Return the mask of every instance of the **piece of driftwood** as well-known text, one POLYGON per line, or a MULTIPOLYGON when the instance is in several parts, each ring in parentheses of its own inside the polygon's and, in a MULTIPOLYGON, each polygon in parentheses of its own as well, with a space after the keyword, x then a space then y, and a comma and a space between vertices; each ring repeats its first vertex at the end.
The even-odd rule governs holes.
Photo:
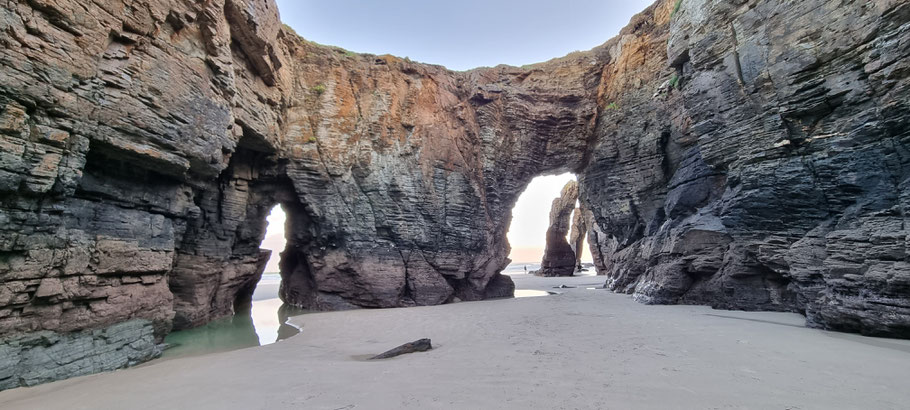
POLYGON ((431 340, 429 339, 425 338, 413 342, 407 343, 385 352, 370 358, 369 360, 387 359, 401 355, 410 353, 427 351, 432 349, 431 340))

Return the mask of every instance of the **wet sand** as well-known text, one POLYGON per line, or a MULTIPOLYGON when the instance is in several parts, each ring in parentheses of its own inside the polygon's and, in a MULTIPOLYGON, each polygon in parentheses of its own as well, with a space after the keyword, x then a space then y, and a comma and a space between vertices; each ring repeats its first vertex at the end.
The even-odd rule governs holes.
POLYGON ((514 275, 519 288, 562 292, 558 295, 404 309, 372 310, 310 314, 292 319, 304 333, 273 345, 150 364, 146 366, 0 393, 0 409, 146 409, 303 408, 312 409, 485 408, 602 409, 735 408, 775 409, 905 408, 910 402, 910 341, 868 338, 803 328, 803 318, 796 314, 731 312, 691 306, 647 306, 635 303, 627 296, 585 288, 599 286, 603 280, 594 277, 546 278, 514 275), (423 337, 432 338, 435 350, 369 363, 362 358, 423 337), (577 287, 554 290, 560 283, 577 287))

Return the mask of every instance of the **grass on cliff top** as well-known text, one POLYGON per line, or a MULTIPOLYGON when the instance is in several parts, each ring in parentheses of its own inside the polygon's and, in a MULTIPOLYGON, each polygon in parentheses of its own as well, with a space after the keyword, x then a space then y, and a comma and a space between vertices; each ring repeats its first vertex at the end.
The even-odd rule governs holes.
POLYGON ((291 33, 300 38, 302 38, 292 27, 286 24, 282 23, 282 27, 287 31, 291 33))
POLYGON ((285 30, 290 33, 294 35, 302 42, 306 43, 315 47, 333 51, 344 55, 348 57, 352 57, 360 55, 369 55, 354 52, 341 47, 321 44, 314 41, 308 40, 298 34, 292 27, 288 25, 283 23, 282 25, 285 30))
POLYGON ((670 18, 673 18, 677 13, 680 10, 683 0, 677 0, 672 11, 670 15, 670 18))

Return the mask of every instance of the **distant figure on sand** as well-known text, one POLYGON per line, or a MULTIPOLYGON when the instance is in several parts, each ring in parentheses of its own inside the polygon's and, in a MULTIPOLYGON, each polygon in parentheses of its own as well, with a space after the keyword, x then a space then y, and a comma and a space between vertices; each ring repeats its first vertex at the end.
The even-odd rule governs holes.
POLYGON ((527 265, 524 265, 524 272, 527 273, 527 265))

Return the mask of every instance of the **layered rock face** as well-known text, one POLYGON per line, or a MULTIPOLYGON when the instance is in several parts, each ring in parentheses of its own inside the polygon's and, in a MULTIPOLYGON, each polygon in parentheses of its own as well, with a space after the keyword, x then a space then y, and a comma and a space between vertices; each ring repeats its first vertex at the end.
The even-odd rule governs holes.
MULTIPOLYGON (((589 206, 596 224, 592 229, 599 269, 609 276, 608 286, 648 303, 695 303, 724 308, 798 311, 807 315, 808 325, 875 335, 910 337, 910 271, 906 223, 908 176, 908 77, 910 66, 910 4, 897 1, 834 4, 811 1, 735 2, 684 0, 667 25, 653 27, 648 36, 630 32, 622 36, 619 64, 605 72, 598 129, 600 141, 580 178, 583 203, 589 206), (626 54, 631 46, 639 52, 626 54)), ((670 8, 658 7, 656 22, 670 8)), ((642 28, 656 21, 638 20, 642 28)))
POLYGON ((507 67, 457 73, 388 56, 359 55, 298 41, 290 46, 298 85, 288 97, 282 157, 287 158, 286 172, 302 207, 299 212, 291 212, 289 245, 282 258, 283 300, 304 307, 327 309, 438 304, 455 299, 470 300, 512 295, 511 279, 498 273, 508 264, 507 232, 511 207, 532 178, 542 172, 563 172, 579 168, 590 142, 596 110, 594 95, 600 74, 595 56, 581 55, 547 63, 541 68, 529 70, 507 67))
POLYGON ((573 215, 578 200, 579 190, 577 181, 570 181, 563 188, 559 197, 553 200, 549 217, 549 225, 546 235, 546 244, 540 270, 533 272, 541 276, 573 276, 578 262, 576 256, 575 245, 582 240, 573 240, 572 244, 566 239, 572 227, 573 215))
MULTIPOLYGON (((507 264, 509 211, 529 180, 541 172, 565 172, 580 167, 593 134, 599 66, 597 57, 585 54, 554 61, 532 70, 505 67, 457 73, 388 56, 360 55, 307 43, 282 27, 272 1, 216 0, 203 2, 78 2, 8 1, 0 16, 0 145, 0 334, 20 351, 11 367, 27 368, 36 345, 15 342, 24 337, 87 331, 79 342, 93 345, 112 338, 104 329, 131 320, 146 320, 158 341, 171 329, 197 326, 247 304, 269 254, 259 249, 269 209, 280 204, 288 213, 289 244, 282 257, 282 299, 312 309, 413 306, 512 295, 513 284, 499 273, 507 264)), ((134 332, 105 357, 88 360, 70 375, 129 365, 137 355, 123 353, 128 345, 154 357, 154 341, 134 332)), ((0 374, 4 386, 34 383, 19 374, 0 374)), ((47 336, 42 349, 70 339, 47 336)), ((89 349, 74 361, 95 357, 89 349)))
POLYGON ((910 338, 910 262, 906 224, 910 122, 910 5, 898 0, 873 2, 662 0, 636 17, 620 36, 591 51, 524 68, 500 67, 458 72, 388 56, 359 55, 303 41, 281 25, 271 0, 143 1, 7 0, 0 14, 0 332, 17 373, 0 373, 2 386, 30 384, 31 353, 63 343, 110 344, 65 360, 77 364, 53 377, 117 368, 154 355, 154 341, 172 329, 199 325, 248 303, 268 255, 259 249, 269 209, 280 204, 288 214, 288 247, 282 254, 282 299, 297 306, 320 309, 425 305, 512 295, 512 281, 499 273, 508 263, 505 235, 516 198, 535 175, 576 171, 594 260, 611 287, 649 303, 699 303, 728 308, 803 311, 812 326, 910 338), (18 343, 41 333, 42 343, 18 343), (119 326, 128 322, 153 333, 119 326))
MULTIPOLYGON (((54 360, 63 370, 56 377, 122 367, 156 354, 156 344, 173 325, 192 326, 232 312, 232 304, 254 285, 266 256, 257 248, 265 227, 259 219, 268 210, 258 198, 268 194, 272 180, 257 175, 268 170, 259 163, 274 149, 280 119, 275 109, 282 86, 267 84, 249 56, 265 55, 240 39, 269 34, 274 44, 278 22, 275 4, 244 5, 214 1, 191 6, 181 2, 64 2, 6 1, 0 13, 0 222, 0 333, 22 352, 12 355, 11 369, 43 366, 35 349, 54 351, 75 350, 54 360), (153 336, 118 325, 131 319, 147 324, 153 336), (225 13, 236 8, 257 14, 249 18, 225 13), (37 334, 39 343, 16 342, 37 334), (261 31, 271 23, 271 34, 261 31)), ((27 376, 27 372, 0 374, 3 384, 31 384, 48 378, 27 376)))

